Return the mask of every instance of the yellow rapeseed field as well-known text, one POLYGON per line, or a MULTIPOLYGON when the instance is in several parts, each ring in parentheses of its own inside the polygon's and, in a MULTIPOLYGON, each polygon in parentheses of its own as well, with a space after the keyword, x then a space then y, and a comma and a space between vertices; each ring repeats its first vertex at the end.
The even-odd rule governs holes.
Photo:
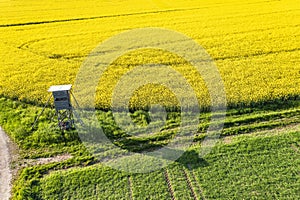
MULTIPOLYGON (((154 0, 129 0, 125 1, 115 0, 104 1, 88 0, 83 1, 67 0, 56 1, 52 0, 44 1, 22 0, 0 0, 0 95, 27 101, 43 102, 48 98, 47 90, 49 86, 56 84, 65 84, 74 83, 79 68, 89 53, 103 41, 126 30, 147 27, 157 27, 169 29, 185 34, 203 46, 214 60, 224 82, 228 103, 232 105, 247 104, 297 96, 300 94, 300 0, 267 1, 261 0, 168 0, 164 1, 154 0)), ((99 107, 106 108, 110 107, 111 95, 117 80, 130 69, 139 64, 155 62, 167 62, 185 77, 196 92, 199 102, 204 106, 209 104, 208 95, 203 81, 191 67, 176 56, 157 51, 144 50, 130 53, 118 58, 100 80, 96 100, 99 107)), ((131 101, 132 106, 145 105, 150 102, 161 102, 166 101, 169 106, 178 102, 168 89, 161 86, 149 85, 136 92, 131 101)))

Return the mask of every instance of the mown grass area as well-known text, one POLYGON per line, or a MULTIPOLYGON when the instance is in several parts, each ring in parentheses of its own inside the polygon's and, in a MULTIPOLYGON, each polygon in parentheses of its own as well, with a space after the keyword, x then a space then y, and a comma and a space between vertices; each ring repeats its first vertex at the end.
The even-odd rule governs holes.
MULTIPOLYGON (((298 127, 299 122, 300 102, 296 100, 286 101, 283 105, 267 104, 261 107, 248 107, 228 110, 223 130, 221 134, 221 142, 214 148, 213 152, 203 158, 198 157, 200 143, 205 136, 205 131, 210 119, 211 113, 203 113, 199 116, 200 122, 192 147, 172 165, 159 171, 145 174, 131 174, 117 171, 104 165, 108 158, 122 156, 122 152, 107 149, 103 149, 97 154, 97 158, 90 154, 81 143, 76 131, 62 132, 55 128, 55 123, 50 121, 53 111, 48 107, 35 129, 31 129, 34 119, 43 108, 16 101, 0 98, 0 107, 4 112, 0 112, 0 123, 10 136, 21 148, 21 159, 47 157, 68 153, 74 157, 64 161, 36 166, 23 166, 14 184, 13 199, 154 199, 193 199, 195 194, 199 200, 204 197, 208 199, 241 198, 277 198, 292 199, 297 196, 297 186, 299 189, 299 178, 297 172, 299 172, 299 130, 288 131, 290 127, 298 127), (52 124, 53 128, 49 128, 52 124)), ((160 132, 153 135, 139 138, 126 134, 115 124, 111 111, 97 111, 98 119, 108 138, 118 146, 128 151, 139 152, 147 151, 164 146, 175 133, 180 121, 179 113, 170 112, 165 125, 160 132)), ((146 111, 137 111, 131 115, 138 125, 147 125, 149 117, 146 111)))
POLYGON ((279 135, 263 136, 241 136, 237 137, 229 144, 218 144, 214 149, 212 153, 202 159, 196 159, 192 157, 197 155, 198 144, 194 146, 191 151, 196 151, 193 153, 188 153, 175 163, 162 170, 145 174, 128 174, 116 171, 102 165, 97 165, 84 168, 76 168, 68 170, 54 172, 47 175, 40 179, 40 184, 37 188, 38 197, 44 199, 169 199, 173 196, 177 199, 191 199, 204 197, 207 199, 296 199, 299 193, 298 189, 300 185, 299 178, 299 153, 294 148, 299 150, 300 145, 299 128, 296 132, 284 132, 279 135), (173 191, 173 194, 168 187, 168 182, 173 191), (168 179, 166 179, 165 170, 168 174, 168 179))

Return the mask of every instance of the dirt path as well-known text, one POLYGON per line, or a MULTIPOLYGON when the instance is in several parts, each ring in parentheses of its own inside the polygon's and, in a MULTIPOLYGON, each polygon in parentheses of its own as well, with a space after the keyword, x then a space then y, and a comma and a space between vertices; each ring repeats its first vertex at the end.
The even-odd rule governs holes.
POLYGON ((1 127, 0 128, 0 199, 3 200, 9 200, 10 196, 11 184, 12 174, 10 168, 10 158, 8 144, 8 138, 1 127))

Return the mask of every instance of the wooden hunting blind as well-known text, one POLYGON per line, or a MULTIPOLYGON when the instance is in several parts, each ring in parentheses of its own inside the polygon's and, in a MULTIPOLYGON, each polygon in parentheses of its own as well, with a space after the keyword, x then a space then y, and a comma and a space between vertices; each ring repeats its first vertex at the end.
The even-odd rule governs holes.
POLYGON ((55 86, 51 86, 48 91, 48 92, 52 92, 53 97, 54 99, 54 103, 56 111, 64 110, 68 110, 72 109, 72 107, 70 97, 70 92, 72 85, 59 85, 55 86))
POLYGON ((70 129, 75 128, 73 113, 73 109, 71 101, 71 94, 74 99, 77 104, 78 104, 76 100, 71 91, 72 85, 54 85, 49 88, 48 91, 52 93, 42 111, 36 119, 32 127, 33 128, 49 103, 49 102, 52 96, 54 100, 55 114, 52 118, 53 119, 57 119, 58 123, 58 127, 62 130, 66 130, 70 129))
POLYGON ((68 130, 66 129, 74 128, 73 111, 73 110, 70 97, 72 85, 53 85, 55 86, 51 86, 48 90, 48 92, 51 92, 54 99, 54 102, 55 110, 58 122, 58 126, 63 130, 68 130))

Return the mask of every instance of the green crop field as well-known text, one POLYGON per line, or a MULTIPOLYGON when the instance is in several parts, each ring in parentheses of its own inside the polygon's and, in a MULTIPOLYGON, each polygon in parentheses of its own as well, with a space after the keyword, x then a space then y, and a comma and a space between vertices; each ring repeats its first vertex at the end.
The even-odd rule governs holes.
MULTIPOLYGON (((58 1, 8 0, 0 0, 0 124, 18 148, 18 155, 11 163, 12 169, 16 169, 12 185, 12 199, 138 199, 277 199, 297 199, 300 194, 300 59, 300 0, 244 0, 240 1, 234 0, 126 0, 85 1, 65 0, 58 1), (49 95, 47 90, 51 85, 74 84, 78 73, 82 64, 93 49, 106 40, 123 32, 145 27, 157 27, 181 33, 192 39, 204 48, 213 60, 224 83, 228 109, 223 128, 220 132, 220 139, 209 154, 199 158, 201 143, 207 135, 207 130, 211 123, 210 101, 207 86, 201 77, 189 63, 178 55, 158 49, 140 49, 129 52, 117 58, 99 78, 95 96, 96 116, 108 139, 119 148, 110 149, 104 146, 95 155, 91 153, 81 140, 76 130, 60 132, 52 118, 54 114, 51 103, 44 111, 36 125, 32 128, 35 119, 41 113, 49 95), (147 107, 159 103, 167 109, 166 122, 157 133, 140 137, 125 133, 114 120, 111 102, 114 88, 123 75, 143 64, 165 64, 179 72, 187 81, 194 91, 200 107, 199 123, 191 145, 186 152, 171 165, 149 173, 132 173, 116 170, 107 165, 110 159, 120 157, 129 152, 150 152, 168 144, 175 135, 181 122, 180 114, 177 108, 179 103, 171 90, 155 84, 142 86, 134 93, 128 105, 131 109, 130 116, 136 124, 143 127, 150 123, 147 107)), ((148 167, 155 165, 149 161, 148 167)))
MULTIPOLYGON (((221 139, 210 154, 203 157, 198 156, 204 130, 209 120, 209 115, 204 113, 200 115, 201 123, 198 131, 200 135, 195 137, 193 144, 184 155, 171 165, 160 170, 148 173, 134 174, 115 170, 105 165, 107 159, 120 155, 119 151, 104 150, 97 155, 98 160, 86 150, 74 132, 65 132, 63 136, 57 129, 49 129, 49 121, 48 117, 53 111, 47 107, 45 116, 39 123, 37 131, 32 132, 31 126, 37 113, 41 112, 42 108, 23 103, 2 98, 0 102, 1 107, 0 122, 20 148, 20 158, 12 165, 20 169, 13 188, 13 199, 173 199, 242 199, 246 198, 259 199, 295 199, 299 193, 299 158, 300 140, 299 136, 300 108, 299 101, 288 101, 279 108, 277 104, 260 107, 228 110, 221 139), (35 165, 28 161, 45 157, 50 158, 67 153, 73 157, 57 162, 39 165, 35 165)), ((111 113, 100 111, 98 113, 102 127, 109 132, 114 134, 112 140, 120 138, 124 139, 115 144, 136 152, 143 151, 163 144, 168 141, 168 130, 177 125, 180 121, 176 116, 168 120, 165 129, 159 137, 140 140, 124 136, 121 130, 114 124, 111 113)), ((137 123, 145 123, 140 116, 140 111, 137 111, 136 118, 137 123)))

